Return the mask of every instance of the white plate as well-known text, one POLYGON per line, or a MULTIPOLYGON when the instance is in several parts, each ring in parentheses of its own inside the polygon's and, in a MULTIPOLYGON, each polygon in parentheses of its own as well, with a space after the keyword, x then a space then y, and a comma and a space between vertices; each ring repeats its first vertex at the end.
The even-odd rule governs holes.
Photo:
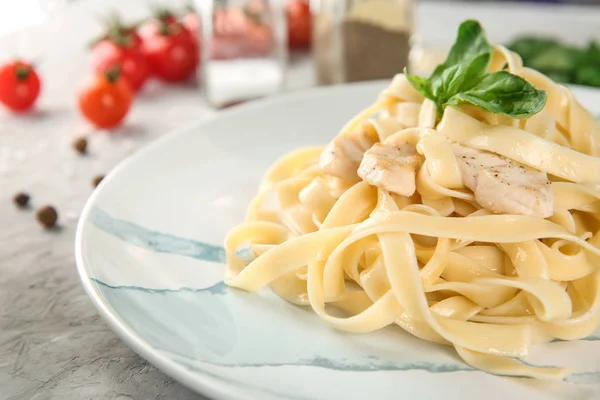
MULTIPOLYGON (((462 399, 549 398, 600 399, 600 334, 575 342, 557 342, 535 348, 527 361, 539 365, 571 365, 577 370, 563 382, 544 382, 528 379, 498 377, 476 371, 464 364, 450 348, 425 342, 392 327, 370 334, 349 334, 331 329, 309 310, 291 305, 264 290, 258 295, 227 288, 221 281, 224 273, 222 241, 229 229, 241 222, 262 174, 275 159, 296 147, 326 143, 353 114, 372 102, 384 84, 378 82, 296 92, 234 108, 207 122, 189 126, 154 143, 120 165, 103 182, 90 199, 81 218, 76 237, 76 259, 83 284, 98 310, 128 345, 166 373, 199 392, 217 399, 379 399, 462 399)), ((581 102, 600 115, 600 93, 591 89, 575 89, 581 102)))

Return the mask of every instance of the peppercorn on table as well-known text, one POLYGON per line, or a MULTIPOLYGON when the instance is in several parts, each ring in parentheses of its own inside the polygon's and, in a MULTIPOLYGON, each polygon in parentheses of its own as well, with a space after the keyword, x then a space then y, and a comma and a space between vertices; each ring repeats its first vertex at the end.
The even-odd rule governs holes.
MULTIPOLYGON (((141 359, 119 340, 100 318, 79 283, 73 255, 73 241, 78 215, 96 183, 120 161, 143 145, 188 122, 211 117, 217 112, 209 106, 198 87, 187 85, 166 87, 152 82, 136 101, 124 125, 110 134, 92 129, 80 116, 75 106, 77 89, 90 70, 88 54, 85 49, 88 40, 99 31, 98 16, 116 8, 128 19, 134 20, 148 14, 147 1, 80 0, 50 17, 44 24, 0 38, 0 57, 4 59, 18 55, 36 60, 43 82, 42 93, 34 112, 17 116, 0 109, 0 388, 0 399, 58 399, 62 400, 79 399, 202 399, 141 359)), ((574 7, 551 9, 528 6, 516 7, 432 2, 422 3, 418 11, 420 38, 425 45, 444 49, 459 22, 469 17, 481 19, 495 42, 510 40, 516 31, 534 30, 562 35, 574 42, 583 42, 596 25, 600 11, 574 7), (515 24, 509 30, 506 20, 515 24)), ((293 55, 289 70, 288 89, 312 86, 315 75, 308 55, 293 55)), ((426 60, 436 58, 425 53, 421 53, 421 70, 428 70, 426 60)))

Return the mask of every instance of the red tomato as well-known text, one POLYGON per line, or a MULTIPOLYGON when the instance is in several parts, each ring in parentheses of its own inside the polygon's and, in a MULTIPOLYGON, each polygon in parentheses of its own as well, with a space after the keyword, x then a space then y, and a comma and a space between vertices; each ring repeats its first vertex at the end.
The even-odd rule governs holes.
POLYGON ((310 47, 312 36, 312 18, 309 4, 303 0, 292 0, 287 4, 286 8, 288 23, 288 44, 291 49, 305 49, 310 47))
POLYGON ((17 60, 4 65, 0 67, 0 101, 13 111, 21 112, 27 110, 32 107, 39 95, 41 87, 41 83, 38 75, 31 65, 22 61, 17 60))
POLYGON ((94 46, 92 57, 92 63, 94 70, 98 73, 102 73, 107 71, 117 65, 119 66, 123 77, 127 80, 132 90, 136 92, 140 90, 147 80, 150 74, 150 67, 147 59, 141 48, 135 46, 132 41, 129 45, 123 46, 111 40, 107 39, 100 42, 94 46))
POLYGON ((193 76, 199 61, 199 52, 198 43, 195 37, 179 23, 175 23, 168 25, 162 24, 160 29, 144 39, 143 45, 144 51, 151 66, 152 72, 159 78, 168 82, 179 82, 184 81, 193 76))
POLYGON ((121 77, 120 72, 118 68, 113 68, 110 71, 98 74, 93 82, 85 88, 79 95, 79 106, 80 110, 86 119, 98 128, 108 129, 119 125, 129 111, 133 98, 133 94, 126 80, 121 77))

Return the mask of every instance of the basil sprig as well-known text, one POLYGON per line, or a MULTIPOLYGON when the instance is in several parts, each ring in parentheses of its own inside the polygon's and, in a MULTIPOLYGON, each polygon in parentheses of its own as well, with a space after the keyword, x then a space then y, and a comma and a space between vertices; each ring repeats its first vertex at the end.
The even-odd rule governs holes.
POLYGON ((438 119, 442 115, 444 108, 449 105, 470 104, 496 114, 504 114, 514 118, 528 118, 542 110, 547 98, 547 92, 539 90, 522 78, 503 70, 492 73, 488 72, 493 52, 493 48, 488 41, 484 31, 479 23, 473 20, 467 20, 460 25, 457 40, 451 49, 445 62, 437 67, 429 78, 415 76, 403 71, 412 86, 421 94, 435 103, 438 111, 438 119))

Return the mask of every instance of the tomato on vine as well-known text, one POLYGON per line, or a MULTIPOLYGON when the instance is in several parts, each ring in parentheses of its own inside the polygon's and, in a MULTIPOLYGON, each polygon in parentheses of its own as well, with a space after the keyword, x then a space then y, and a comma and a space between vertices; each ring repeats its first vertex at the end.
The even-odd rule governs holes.
POLYGON ((101 73, 106 72, 116 65, 120 67, 122 76, 128 81, 132 90, 137 92, 142 88, 150 75, 150 68, 149 63, 142 49, 142 39, 133 27, 126 27, 117 20, 113 20, 111 23, 107 33, 95 43, 92 52, 92 64, 96 73, 101 73))

